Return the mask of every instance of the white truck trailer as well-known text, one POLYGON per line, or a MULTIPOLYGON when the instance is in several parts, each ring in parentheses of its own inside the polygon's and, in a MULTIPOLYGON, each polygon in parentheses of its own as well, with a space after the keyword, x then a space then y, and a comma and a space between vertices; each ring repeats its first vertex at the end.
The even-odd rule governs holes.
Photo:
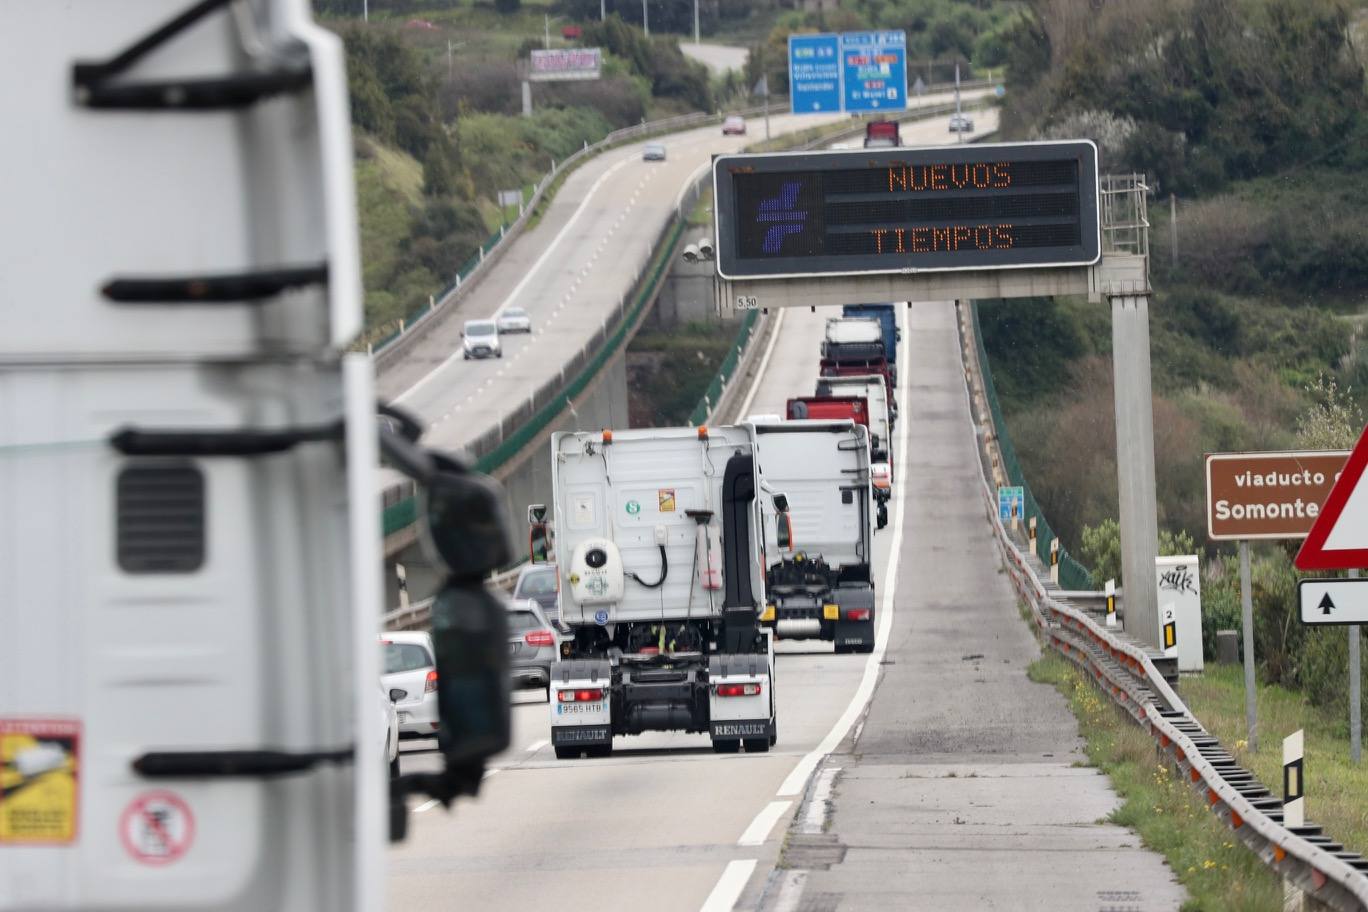
MULTIPOLYGON (((767 540, 766 603, 760 621, 780 639, 819 639, 833 642, 836 652, 871 652, 875 643, 875 592, 871 569, 875 515, 867 428, 848 420, 755 422, 756 452, 764 485, 784 491, 791 514, 791 552, 785 553, 767 540)), ((766 515, 767 536, 776 527, 775 518, 766 515)), ((762 508, 768 514, 773 510, 762 501, 762 508)))
POLYGON ((861 396, 866 398, 868 406, 868 427, 876 499, 885 504, 890 494, 893 481, 893 413, 884 377, 878 374, 819 377, 815 395, 822 397, 861 396))
MULTIPOLYGON (((748 426, 561 433, 552 435, 554 541, 560 576, 561 620, 570 630, 551 675, 550 736, 558 758, 610 754, 614 736, 665 730, 708 733, 717 752, 766 752, 777 738, 771 634, 758 624, 765 595, 765 540, 760 502, 767 500, 782 529, 771 539, 779 550, 788 544, 787 506, 782 495, 763 490, 756 468, 753 431, 748 426)), ((545 507, 530 507, 534 542, 543 537, 545 507)))

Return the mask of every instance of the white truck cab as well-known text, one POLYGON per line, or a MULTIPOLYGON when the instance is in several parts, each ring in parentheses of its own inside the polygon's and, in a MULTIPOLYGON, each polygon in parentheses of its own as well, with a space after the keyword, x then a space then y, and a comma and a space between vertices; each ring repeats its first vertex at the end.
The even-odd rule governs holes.
POLYGON ((559 757, 609 753, 614 736, 661 730, 707 733, 717 751, 766 751, 776 738, 771 637, 757 623, 765 595, 766 546, 760 504, 767 497, 774 509, 775 494, 763 491, 756 471, 754 432, 748 426, 561 433, 552 435, 553 529, 561 582, 561 620, 573 632, 562 645, 562 660, 552 667, 551 739, 559 757))
POLYGON ((870 652, 875 645, 875 590, 871 570, 876 508, 873 492, 868 434, 864 426, 845 420, 794 420, 755 423, 756 449, 763 485, 784 491, 790 513, 790 548, 780 549, 774 537, 781 525, 772 505, 761 499, 767 537, 766 604, 760 620, 781 639, 821 639, 833 642, 836 652, 870 652))

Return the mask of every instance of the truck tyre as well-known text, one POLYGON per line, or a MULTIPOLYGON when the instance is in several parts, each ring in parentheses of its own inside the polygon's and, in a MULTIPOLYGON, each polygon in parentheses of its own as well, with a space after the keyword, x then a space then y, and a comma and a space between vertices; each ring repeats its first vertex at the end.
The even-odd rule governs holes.
POLYGON ((558 745, 554 748, 557 759, 565 760, 572 759, 576 759, 580 756, 581 749, 570 746, 562 745, 558 745))
POLYGON ((716 753, 723 754, 737 753, 740 749, 742 743, 738 740, 732 739, 725 739, 723 740, 714 740, 712 743, 713 748, 716 753))
POLYGON ((598 745, 587 749, 586 754, 591 758, 606 758, 611 756, 612 750, 612 743, 605 745, 598 745))
POLYGON ((852 650, 857 653, 864 654, 868 654, 873 652, 875 645, 876 644, 872 641, 866 643, 862 643, 853 647, 852 650))
POLYGON ((770 745, 770 738, 765 738, 745 739, 744 742, 745 753, 763 753, 768 752, 770 745))

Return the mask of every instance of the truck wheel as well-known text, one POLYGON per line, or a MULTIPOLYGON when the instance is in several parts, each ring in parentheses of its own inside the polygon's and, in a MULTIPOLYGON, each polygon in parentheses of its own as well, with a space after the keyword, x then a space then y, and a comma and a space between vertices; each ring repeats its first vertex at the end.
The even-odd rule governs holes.
POLYGON ((872 641, 866 643, 862 643, 853 647, 853 652, 864 654, 868 654, 873 652, 875 645, 876 644, 872 641))
POLYGON ((715 753, 724 754, 736 753, 740 750, 741 744, 740 740, 729 739, 727 740, 714 740, 712 744, 715 753))
POLYGON ((589 748, 585 751, 590 758, 606 758, 611 756, 612 750, 612 744, 600 745, 589 748))
POLYGON ((565 760, 570 759, 576 759, 580 756, 581 749, 570 746, 558 745, 554 748, 557 759, 565 760))
POLYGON ((845 645, 838 643, 834 643, 834 654, 840 655, 848 652, 850 648, 845 645))
POLYGON ((769 738, 757 738, 755 739, 744 739, 744 747, 746 753, 767 753, 770 747, 770 742, 769 738))

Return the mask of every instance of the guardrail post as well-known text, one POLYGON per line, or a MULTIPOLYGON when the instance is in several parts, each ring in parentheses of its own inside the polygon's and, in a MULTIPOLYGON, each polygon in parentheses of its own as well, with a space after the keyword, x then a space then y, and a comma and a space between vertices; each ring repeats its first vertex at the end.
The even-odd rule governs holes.
POLYGON ((436 305, 434 296, 430 294, 429 297, 429 311, 434 310, 436 305))
POLYGON ((482 244, 479 249, 479 263, 483 263, 485 256, 485 252, 484 247, 482 244))
POLYGON ((405 319, 401 317, 399 320, 399 330, 402 335, 406 328, 405 323, 405 319))
POLYGON ((455 289, 458 291, 461 285, 462 277, 460 273, 458 272, 455 277, 455 289))
POLYGON ((501 223, 500 230, 500 241, 505 237, 505 226, 501 223))
POLYGON ((551 174, 553 175, 556 173, 557 167, 556 161, 553 157, 551 160, 551 174))

